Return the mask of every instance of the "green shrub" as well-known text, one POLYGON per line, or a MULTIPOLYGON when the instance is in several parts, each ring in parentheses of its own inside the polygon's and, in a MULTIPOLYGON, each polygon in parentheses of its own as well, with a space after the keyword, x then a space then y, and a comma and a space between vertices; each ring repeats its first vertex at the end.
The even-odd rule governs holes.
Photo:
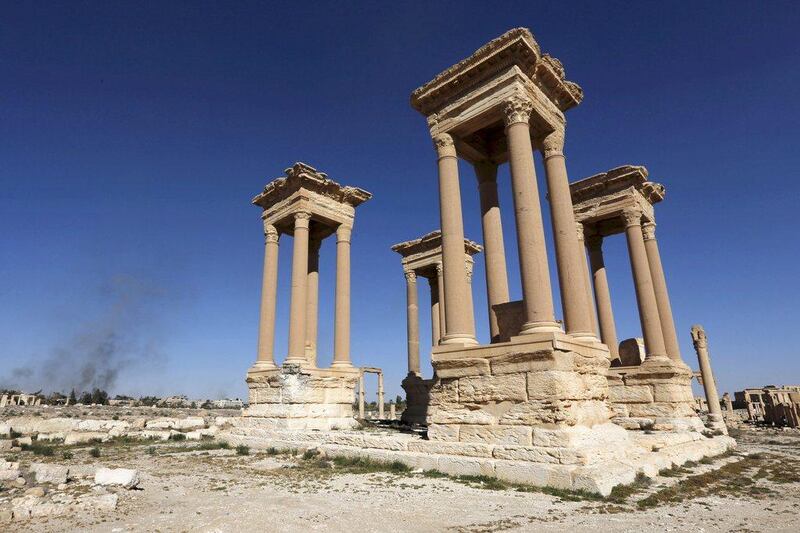
POLYGON ((38 443, 34 443, 29 445, 24 444, 20 447, 24 451, 31 451, 34 455, 47 456, 54 456, 54 451, 53 447, 46 445, 38 443))
POLYGON ((174 433, 170 435, 169 439, 175 441, 185 441, 187 437, 184 433, 174 433))
POLYGON ((97 458, 101 456, 101 452, 99 448, 100 447, 94 446, 96 447, 91 448, 89 452, 90 456, 97 458))
POLYGON ((241 456, 245 456, 250 454, 250 448, 245 445, 241 444, 236 447, 236 454, 241 456))
POLYGON ((150 446, 147 450, 147 453, 152 456, 156 455, 156 449, 154 446, 150 446))
POLYGON ((69 451, 63 451, 62 454, 61 453, 63 459, 72 459, 73 457, 73 453, 69 451))
POLYGON ((16 439, 22 437, 22 433, 14 430, 15 429, 11 429, 9 435, 11 439, 16 439))

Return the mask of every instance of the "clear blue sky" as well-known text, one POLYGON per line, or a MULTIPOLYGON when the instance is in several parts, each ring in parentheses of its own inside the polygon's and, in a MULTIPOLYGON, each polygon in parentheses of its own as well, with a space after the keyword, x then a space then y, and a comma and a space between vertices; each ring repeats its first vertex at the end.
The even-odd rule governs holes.
MULTIPOLYGON (((800 243, 796 221, 800 159, 800 6, 795 2, 610 2, 458 2, 281 4, 234 2, 5 2, 0 25, 0 384, 49 389, 76 383, 112 383, 113 393, 183 393, 193 396, 245 395, 244 372, 254 360, 263 251, 259 210, 248 203, 253 195, 295 161, 307 161, 338 181, 370 190, 375 197, 358 209, 353 242, 353 361, 385 369, 389 394, 398 394, 406 366, 404 277, 392 245, 438 227, 436 164, 425 122, 407 103, 412 90, 511 27, 529 26, 544 50, 561 59, 570 78, 584 87, 585 102, 568 113, 567 164, 572 181, 626 163, 647 165, 652 179, 667 185, 667 199, 657 207, 658 235, 685 361, 696 367, 688 330, 697 321, 706 327, 720 391, 774 383, 800 383, 800 355, 797 350, 800 243)), ((641 335, 624 241, 621 235, 606 244, 606 258, 620 339, 641 335)), ((320 360, 331 361, 334 246, 326 242, 322 249, 320 360)), ((282 242, 276 355, 286 354, 291 238, 282 242)), ((477 188, 470 168, 461 166, 466 235, 480 241, 477 188)), ((512 297, 520 296, 506 168, 500 176, 512 297)), ((480 337, 487 338, 483 263, 477 260, 474 296, 480 337)), ((430 324, 422 312, 423 345, 430 324)), ((427 351, 422 366, 430 374, 427 351)))

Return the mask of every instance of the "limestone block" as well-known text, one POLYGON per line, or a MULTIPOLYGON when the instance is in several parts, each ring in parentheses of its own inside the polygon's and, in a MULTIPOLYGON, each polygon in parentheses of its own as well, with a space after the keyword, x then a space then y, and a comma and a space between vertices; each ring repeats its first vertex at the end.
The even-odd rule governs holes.
POLYGON ((169 430, 144 430, 135 433, 132 435, 142 439, 163 440, 168 440, 171 434, 169 430))
POLYGON ((460 476, 464 475, 471 476, 494 476, 495 472, 494 465, 495 461, 491 459, 482 459, 476 458, 458 457, 442 455, 438 459, 438 470, 446 474, 454 476, 460 476))
POLYGON ((82 497, 78 503, 78 507, 88 509, 94 509, 106 511, 114 510, 116 508, 118 501, 118 495, 113 493, 108 494, 92 495, 82 497))
POLYGON ((574 423, 574 418, 567 411, 562 409, 560 402, 550 401, 528 401, 514 405, 500 417, 499 422, 502 425, 526 425, 531 426, 539 424, 553 424, 566 422, 569 420, 574 423))
POLYGON ((257 386, 250 384, 248 392, 248 400, 249 404, 270 403, 277 403, 281 402, 282 397, 280 388, 257 386))
POLYGON ((141 417, 134 419, 131 423, 131 428, 134 429, 144 429, 146 426, 147 419, 141 417))
POLYGON ((499 376, 485 376, 465 377, 458 380, 458 397, 460 403, 482 403, 506 401, 527 401, 525 374, 518 373, 499 376))
POLYGON ((557 450, 556 448, 527 446, 497 446, 493 452, 493 456, 498 459, 514 461, 521 461, 535 463, 543 463, 556 464, 560 463, 557 450))
POLYGON ((57 485, 68 482, 69 468, 65 466, 41 463, 32 463, 29 469, 34 475, 37 483, 49 483, 57 485))
POLYGON ((658 384, 653 387, 654 402, 695 402, 690 384, 680 384, 666 383, 664 384, 658 384))
POLYGON ((392 436, 374 436, 364 435, 364 446, 371 448, 384 449, 388 450, 401 451, 406 450, 408 445, 408 440, 394 437, 392 436))
POLYGON ((632 466, 616 461, 608 461, 601 465, 589 466, 582 466, 575 469, 573 473, 573 490, 583 490, 604 496, 608 496, 615 486, 633 483, 636 477, 637 469, 632 466))
POLYGON ((624 385, 609 387, 609 400, 614 403, 652 403, 654 400, 652 388, 647 385, 624 385))
POLYGON ((641 404, 628 404, 630 414, 632 417, 651 418, 655 417, 668 418, 695 417, 696 414, 691 404, 687 402, 682 402, 678 403, 663 403, 641 404))
POLYGON ((490 375, 490 365, 488 359, 476 358, 462 358, 464 359, 442 360, 438 360, 434 359, 433 364, 436 374, 440 378, 458 378, 467 376, 490 375))
POLYGON ((527 426, 467 425, 461 425, 459 440, 462 442, 496 444, 505 444, 527 446, 531 445, 531 429, 527 426))
POLYGON ((418 453, 404 452, 396 458, 411 468, 426 471, 434 471, 438 470, 438 456, 425 453, 418 453))
POLYGON ((448 405, 456 405, 459 401, 458 392, 459 388, 458 379, 437 379, 434 383, 431 389, 429 405, 433 406, 448 405))
POLYGON ((203 428, 205 427, 205 422, 204 418, 197 416, 191 416, 181 419, 177 419, 175 424, 173 427, 178 430, 187 430, 203 428))
POLYGON ((30 446, 33 442, 31 437, 29 436, 25 436, 27 437, 20 437, 14 440, 16 440, 18 446, 23 446, 25 445, 30 446))
POLYGON ((535 372, 547 370, 556 370, 571 371, 573 368, 572 353, 554 352, 553 350, 543 350, 539 351, 532 351, 514 352, 494 357, 490 361, 492 375, 499 375, 515 373, 535 372))
POLYGON ((108 485, 121 486, 127 489, 135 488, 140 482, 137 470, 120 468, 115 469, 105 468, 100 468, 95 472, 94 481, 95 485, 110 486, 108 485))
POLYGON ((233 417, 217 416, 214 421, 214 425, 222 428, 230 426, 235 419, 238 419, 238 417, 233 417))
POLYGON ((627 416, 623 417, 617 417, 613 419, 613 422, 623 428, 629 430, 638 430, 648 428, 654 426, 654 419, 652 418, 634 417, 627 416))
POLYGON ((408 451, 445 455, 462 456, 491 458, 493 446, 486 444, 474 443, 450 442, 415 440, 417 441, 410 441, 407 445, 408 451))
POLYGON ((434 441, 459 441, 459 426, 454 424, 443 424, 429 423, 428 426, 427 432, 429 440, 434 441))
POLYGON ((429 424, 492 424, 496 423, 496 417, 492 413, 485 410, 479 405, 466 405, 462 404, 451 408, 445 408, 430 406, 428 413, 428 420, 429 424))
POLYGON ((531 372, 527 374, 527 387, 528 397, 533 400, 583 399, 587 397, 583 382, 579 374, 571 372, 557 371, 549 371, 531 372))
POLYGON ((65 432, 72 431, 77 427, 79 420, 65 417, 44 418, 25 416, 13 417, 6 420, 6 424, 18 432, 25 434, 65 432))
POLYGON ((11 426, 8 424, 4 422, 0 422, 0 437, 8 437, 10 436, 11 426))
POLYGON ((69 477, 74 479, 77 478, 93 478, 95 471, 95 466, 90 464, 74 464, 70 465, 69 472, 69 477))
POLYGON ((104 442, 110 439, 108 433, 102 432, 70 432, 65 435, 64 442, 65 445, 69 445, 87 443, 96 440, 104 442))
POLYGON ((567 490, 572 489, 572 481, 571 474, 575 467, 562 465, 526 462, 506 461, 497 461, 495 465, 496 477, 507 482, 536 486, 547 486, 567 490))
POLYGON ((185 436, 187 440, 201 440, 203 436, 199 430, 193 430, 195 431, 190 431, 185 433, 185 436))
POLYGON ((19 462, 9 462, 4 460, 0 460, 0 481, 12 481, 16 479, 20 476, 19 462))
POLYGON ((328 443, 346 446, 365 447, 364 439, 364 435, 344 432, 337 432, 324 435, 323 438, 328 443))
POLYGON ((13 441, 9 439, 4 439, 0 440, 0 452, 12 450, 11 449, 13 446, 13 441))

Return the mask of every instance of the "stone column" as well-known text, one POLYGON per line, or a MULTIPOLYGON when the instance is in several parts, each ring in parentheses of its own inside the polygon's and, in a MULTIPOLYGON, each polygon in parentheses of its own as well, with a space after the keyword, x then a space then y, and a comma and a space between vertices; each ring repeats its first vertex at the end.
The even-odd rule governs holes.
POLYGON ((505 303, 509 301, 509 293, 505 253, 496 177, 497 173, 497 165, 489 162, 481 162, 474 165, 475 170, 478 180, 478 185, 482 218, 483 247, 486 275, 487 298, 490 336, 491 342, 496 342, 499 337, 499 329, 496 314, 493 308, 495 304, 505 303))
POLYGON ((307 288, 306 329, 305 353, 309 366, 313 368, 317 367, 318 312, 319 276, 319 256, 321 241, 316 239, 311 239, 309 245, 308 273, 307 288))
POLYGON ((286 363, 304 364, 306 362, 305 349, 306 319, 309 241, 309 230, 310 214, 305 212, 295 213, 291 293, 289 338, 289 351, 286 363))
MULTIPOLYGON (((472 261, 468 259, 466 264, 467 282, 467 305, 470 309, 474 309, 472 287, 472 277, 473 265, 472 261)), ((474 313, 470 313, 470 332, 474 338, 476 335, 476 330, 474 317, 474 313)))
POLYGON ((384 419, 384 383, 383 376, 382 372, 378 374, 378 401, 379 419, 384 419))
POLYGON ((624 209, 623 218, 626 228, 626 236, 634 282, 640 319, 645 345, 647 358, 667 357, 660 322, 657 305, 645 249, 641 225, 641 211, 634 209, 624 209))
POLYGON ((598 235, 588 235, 586 239, 590 261, 600 333, 602 342, 608 346, 612 360, 619 359, 619 346, 616 331, 605 265, 602 250, 602 237, 598 235))
POLYGON ((362 372, 359 377, 359 386, 358 397, 359 419, 365 419, 365 390, 364 375, 362 372))
POLYGON ((419 375, 420 371, 419 338, 419 321, 418 298, 418 291, 416 281, 417 277, 413 269, 405 272, 406 283, 407 287, 407 345, 408 367, 408 373, 419 375))
POLYGON ((445 291, 444 286, 443 266, 441 263, 437 263, 436 267, 437 271, 437 282, 439 297, 439 343, 440 345, 446 332, 446 313, 444 291, 445 291))
POLYGON ((725 407, 729 417, 732 417, 733 413, 733 408, 731 399, 729 393, 728 394, 727 392, 723 394, 723 400, 725 403, 725 407))
POLYGON ((273 225, 267 225, 265 229, 265 251, 263 271, 257 358, 254 369, 276 369, 274 358, 274 340, 276 309, 279 240, 280 234, 273 225))
POLYGON ((709 356, 707 338, 704 329, 699 325, 694 325, 691 329, 691 334, 694 347, 696 351, 704 390, 708 407, 708 424, 711 429, 715 429, 727 432, 720 407, 719 398, 709 356))
POLYGON ((390 420, 395 420, 396 418, 396 408, 395 401, 391 399, 390 404, 390 420))
POLYGON ((567 333, 578 339, 596 340, 596 335, 592 328, 591 307, 583 282, 586 261, 583 246, 579 245, 575 229, 576 224, 563 151, 564 139, 564 130, 557 130, 542 138, 542 146, 550 209, 563 314, 567 333))
POLYGON ((646 223, 642 227, 647 257, 655 294, 666 351, 668 356, 676 362, 682 362, 680 350, 663 269, 658 246, 655 236, 655 223, 646 223))
POLYGON ((533 159, 533 153, 528 122, 533 106, 530 100, 520 97, 515 97, 505 103, 504 112, 505 131, 507 137, 512 187, 523 299, 525 311, 525 323, 520 334, 562 331, 555 319, 541 209, 533 159))
POLYGON ((442 344, 455 344, 476 345, 477 341, 471 331, 473 309, 468 306, 468 288, 466 276, 464 236, 456 149, 452 137, 448 134, 442 134, 435 137, 434 142, 438 155, 441 233, 444 274, 444 297, 447 315, 447 328, 444 333, 442 344))
POLYGON ((428 279, 430 292, 431 310, 431 342, 432 346, 438 346, 441 337, 440 318, 440 311, 439 288, 438 280, 435 276, 428 279))
POLYGON ((580 222, 576 222, 576 227, 579 251, 579 258, 581 261, 581 270, 584 288, 586 292, 586 299, 589 304, 589 313, 593 332, 597 337, 599 332, 598 325, 598 321, 595 312, 596 305, 594 301, 590 279, 589 268, 586 255, 585 244, 584 225, 580 222))
POLYGON ((341 225, 336 229, 337 245, 336 269, 335 304, 334 345, 334 356, 332 367, 341 367, 348 368, 353 366, 350 360, 350 248, 352 227, 341 225))

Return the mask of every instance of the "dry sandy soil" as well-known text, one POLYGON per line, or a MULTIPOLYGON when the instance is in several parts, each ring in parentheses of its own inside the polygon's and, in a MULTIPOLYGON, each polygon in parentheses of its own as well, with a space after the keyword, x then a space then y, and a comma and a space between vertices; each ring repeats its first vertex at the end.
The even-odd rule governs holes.
POLYGON ((72 465, 87 464, 138 469, 142 479, 139 491, 118 490, 119 502, 116 511, 78 512, 68 516, 40 518, 4 525, 16 531, 226 531, 454 531, 473 532, 510 531, 798 531, 800 504, 800 433, 743 430, 735 435, 741 444, 736 454, 666 472, 652 483, 629 487, 606 499, 567 493, 545 492, 510 486, 490 480, 441 477, 435 473, 392 471, 392 467, 327 461, 318 457, 283 455, 263 452, 241 455, 232 449, 198 449, 214 447, 213 442, 99 443, 100 457, 91 457, 89 446, 71 448, 73 458, 63 459, 59 450, 52 457, 33 456, 30 451, 15 454, 22 463, 41 461, 72 465))

